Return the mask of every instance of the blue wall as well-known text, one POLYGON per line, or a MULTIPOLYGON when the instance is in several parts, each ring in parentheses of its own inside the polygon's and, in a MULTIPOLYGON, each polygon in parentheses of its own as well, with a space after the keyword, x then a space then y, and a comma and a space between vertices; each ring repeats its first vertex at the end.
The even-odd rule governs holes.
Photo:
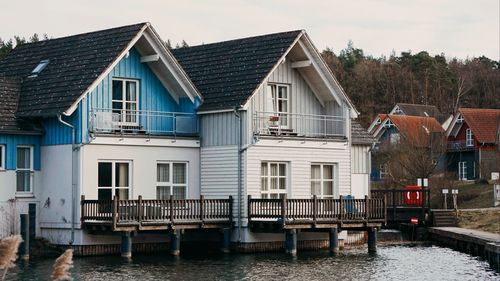
POLYGON ((0 144, 5 146, 5 154, 6 170, 16 170, 16 151, 18 145, 26 145, 33 146, 33 150, 34 160, 33 166, 35 170, 40 170, 40 136, 32 135, 0 135, 0 144))

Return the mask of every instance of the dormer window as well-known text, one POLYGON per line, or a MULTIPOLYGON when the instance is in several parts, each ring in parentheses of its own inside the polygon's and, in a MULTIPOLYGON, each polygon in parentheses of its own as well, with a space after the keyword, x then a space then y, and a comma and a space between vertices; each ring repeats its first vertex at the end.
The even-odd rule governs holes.
POLYGON ((386 128, 391 128, 395 125, 390 121, 392 120, 387 120, 386 124, 385 125, 386 128))
POLYGON ((39 73, 40 73, 46 68, 49 63, 49 62, 48 58, 47 60, 41 60, 37 66, 33 69, 31 73, 28 77, 30 78, 37 77, 39 73))
POLYGON ((457 123, 463 123, 464 121, 464 119, 462 115, 460 113, 457 119, 457 123))

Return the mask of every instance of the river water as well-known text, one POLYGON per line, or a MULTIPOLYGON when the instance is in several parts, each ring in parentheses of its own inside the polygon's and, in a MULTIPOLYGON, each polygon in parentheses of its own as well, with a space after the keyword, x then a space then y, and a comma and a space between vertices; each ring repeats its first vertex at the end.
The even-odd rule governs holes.
MULTIPOLYGON (((365 249, 348 250, 337 256, 331 256, 327 251, 299 252, 298 257, 291 257, 281 253, 263 254, 253 254, 211 255, 200 253, 182 253, 182 257, 173 257, 166 255, 137 255, 128 263, 117 256, 75 258, 74 267, 70 270, 75 280, 232 280, 400 280, 500 280, 500 274, 493 271, 485 261, 450 249, 436 246, 380 246, 376 255, 369 255, 365 249)), ((44 259, 34 260, 26 264, 20 264, 8 273, 7 280, 48 280, 54 259, 44 259)))

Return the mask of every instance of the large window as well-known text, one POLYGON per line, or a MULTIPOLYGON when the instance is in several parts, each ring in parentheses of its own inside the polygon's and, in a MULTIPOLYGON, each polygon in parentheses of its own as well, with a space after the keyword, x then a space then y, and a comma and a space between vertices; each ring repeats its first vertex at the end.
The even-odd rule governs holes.
POLYGON ((315 195, 319 198, 334 198, 334 164, 312 164, 311 167, 311 196, 315 195))
POLYGON ((112 200, 114 194, 120 199, 124 200, 129 199, 130 190, 131 186, 131 170, 132 162, 128 161, 98 161, 98 200, 112 200))
POLYGON ((32 188, 33 182, 33 148, 30 146, 18 146, 16 152, 16 191, 22 193, 29 193, 33 192, 32 188))
POLYGON ((114 78, 112 82, 112 104, 114 116, 118 116, 113 120, 123 125, 137 125, 138 121, 137 111, 138 109, 138 84, 139 84, 137 80, 123 79, 114 78))
POLYGON ((261 197, 265 199, 275 199, 283 197, 287 192, 287 163, 283 162, 261 162, 261 197))
POLYGON ((0 170, 4 170, 6 166, 5 163, 6 159, 5 161, 5 145, 0 145, 0 170))
POLYGON ((172 195, 174 199, 186 199, 187 195, 187 163, 171 162, 158 162, 157 165, 157 183, 156 185, 157 199, 169 199, 172 195))
POLYGON ((474 140, 472 131, 469 127, 467 130, 466 128, 466 146, 469 147, 474 146, 474 140))
POLYGON ((279 125, 283 127, 288 127, 289 119, 290 108, 289 95, 289 86, 281 84, 269 84, 268 89, 271 94, 271 99, 268 101, 271 102, 271 110, 268 109, 268 111, 271 111, 279 116, 279 125))
POLYGON ((463 161, 458 163, 458 168, 459 180, 467 180, 467 162, 465 161, 463 161))

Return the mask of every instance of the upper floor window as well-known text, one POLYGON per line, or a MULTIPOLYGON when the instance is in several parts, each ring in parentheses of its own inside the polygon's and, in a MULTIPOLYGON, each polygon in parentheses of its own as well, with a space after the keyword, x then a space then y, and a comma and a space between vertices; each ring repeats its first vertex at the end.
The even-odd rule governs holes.
POLYGON ((394 126, 394 125, 391 120, 387 120, 386 124, 385 122, 385 127, 388 128, 390 128, 394 126))
POLYGON ((289 121, 290 106, 289 97, 289 85, 281 84, 269 84, 268 89, 271 95, 268 101, 270 104, 268 111, 272 111, 272 113, 276 113, 279 118, 279 125, 283 127, 288 127, 289 121))
POLYGON ((113 120, 115 122, 117 122, 122 125, 138 125, 138 109, 139 81, 135 80, 118 78, 113 78, 112 85, 112 98, 113 120))
POLYGON ((18 146, 16 152, 16 191, 22 193, 30 193, 34 191, 32 189, 33 185, 33 173, 34 175, 33 166, 33 147, 29 146, 18 146))
POLYGON ((334 194, 334 165, 330 164, 312 164, 311 167, 311 195, 315 195, 321 198, 333 198, 334 194))
POLYGON ((466 128, 466 146, 473 146, 474 144, 474 140, 472 131, 469 127, 467 130, 466 128))
POLYGON ((460 113, 459 116, 457 118, 457 123, 463 123, 464 121, 464 119, 462 115, 460 113))
POLYGON ((6 166, 5 163, 5 145, 0 145, 0 170, 4 170, 6 166))
POLYGON ((156 198, 161 200, 168 199, 173 195, 173 199, 187 199, 187 174, 188 176, 187 167, 187 163, 177 162, 162 162, 157 163, 156 198))
POLYGON ((283 197, 287 192, 287 163, 283 162, 261 162, 261 195, 263 199, 277 199, 283 197))

